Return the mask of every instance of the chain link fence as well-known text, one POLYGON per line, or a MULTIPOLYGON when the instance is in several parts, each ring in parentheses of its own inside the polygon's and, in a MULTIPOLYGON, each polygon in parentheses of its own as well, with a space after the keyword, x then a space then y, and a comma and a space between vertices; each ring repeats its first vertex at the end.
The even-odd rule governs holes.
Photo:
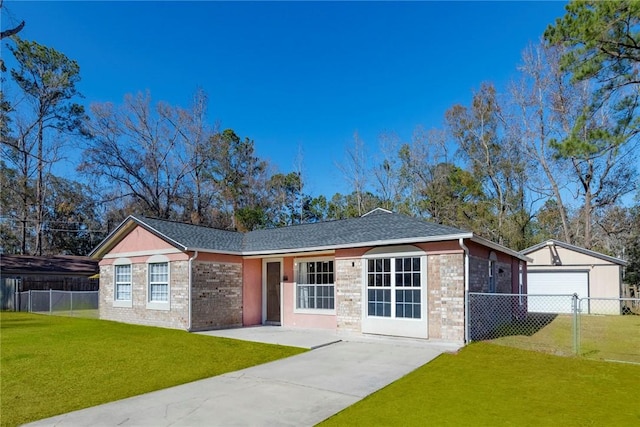
POLYGON ((578 305, 577 325, 576 332, 577 336, 576 340, 579 344, 578 355, 602 360, 633 363, 640 364, 640 310, 636 310, 640 305, 640 298, 580 298, 578 305))
POLYGON ((577 295, 545 295, 478 293, 468 293, 467 336, 469 341, 489 340, 498 344, 539 351, 564 356, 579 356, 605 360, 611 360, 635 363, 640 363, 640 316, 630 309, 639 305, 640 299, 634 298, 585 298, 579 299, 577 295))
POLYGON ((51 314, 56 315, 98 318, 98 312, 99 291, 65 291, 49 290, 45 291, 29 290, 31 291, 15 292, 15 303, 16 311, 22 311, 51 314))

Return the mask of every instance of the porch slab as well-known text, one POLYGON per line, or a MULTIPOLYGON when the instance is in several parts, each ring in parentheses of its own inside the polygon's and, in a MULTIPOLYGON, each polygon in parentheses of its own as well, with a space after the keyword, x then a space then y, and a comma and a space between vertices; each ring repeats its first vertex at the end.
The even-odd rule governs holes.
POLYGON ((337 332, 319 329, 306 329, 267 325, 247 327, 197 332, 199 334, 249 341, 310 349, 314 349, 342 341, 344 337, 339 336, 337 332))

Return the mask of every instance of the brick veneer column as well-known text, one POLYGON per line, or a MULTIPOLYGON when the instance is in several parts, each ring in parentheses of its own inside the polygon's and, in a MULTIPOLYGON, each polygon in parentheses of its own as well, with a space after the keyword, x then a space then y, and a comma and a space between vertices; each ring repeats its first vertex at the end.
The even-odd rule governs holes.
POLYGON ((356 332, 361 332, 362 300, 362 260, 359 258, 351 259, 337 259, 335 262, 335 282, 337 329, 356 332))
POLYGON ((464 254, 428 255, 427 277, 428 301, 428 318, 429 338, 460 342, 464 341, 464 254))

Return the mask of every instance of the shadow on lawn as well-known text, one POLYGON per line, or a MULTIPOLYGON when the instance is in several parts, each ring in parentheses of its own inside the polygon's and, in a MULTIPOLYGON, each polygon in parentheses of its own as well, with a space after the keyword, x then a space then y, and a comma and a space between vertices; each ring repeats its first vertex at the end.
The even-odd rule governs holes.
POLYGON ((559 315, 555 313, 528 313, 524 318, 518 319, 513 319, 510 321, 500 321, 496 319, 492 321, 486 321, 474 328, 472 326, 472 340, 476 341, 483 340, 489 340, 511 336, 532 336, 551 324, 559 315))
POLYGON ((5 329, 10 327, 29 326, 37 326, 44 325, 44 322, 29 316, 23 316, 12 311, 2 311, 1 316, 0 328, 5 329))

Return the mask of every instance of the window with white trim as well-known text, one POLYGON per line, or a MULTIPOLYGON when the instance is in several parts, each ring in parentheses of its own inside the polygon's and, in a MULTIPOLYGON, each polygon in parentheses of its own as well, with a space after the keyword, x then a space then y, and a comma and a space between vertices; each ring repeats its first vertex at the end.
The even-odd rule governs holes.
POLYGON ((169 266, 168 262, 162 262, 160 263, 148 263, 148 270, 149 274, 148 281, 148 294, 149 302, 169 302, 169 266))
POLYGON ((367 315, 377 317, 387 317, 421 319, 421 307, 422 258, 418 256, 402 257, 378 258, 367 260, 367 315))
POLYGON ((132 267, 130 263, 125 265, 115 265, 115 282, 114 299, 117 301, 131 301, 132 297, 132 267))
POLYGON ((334 265, 334 260, 311 260, 297 262, 296 275, 296 309, 334 310, 335 306, 334 265))

